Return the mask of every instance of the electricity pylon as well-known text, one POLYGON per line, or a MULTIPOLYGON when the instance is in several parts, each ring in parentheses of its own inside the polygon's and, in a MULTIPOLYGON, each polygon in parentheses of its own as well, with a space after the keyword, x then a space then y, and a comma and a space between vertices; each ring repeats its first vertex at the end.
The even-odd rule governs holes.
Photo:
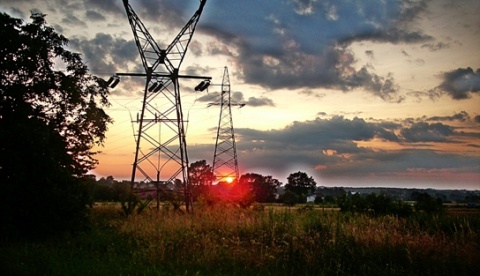
POLYGON ((231 109, 232 106, 239 106, 240 108, 246 105, 242 103, 234 103, 231 98, 230 81, 227 67, 225 67, 221 88, 221 97, 220 102, 214 103, 210 103, 209 106, 216 105, 220 105, 220 113, 216 139, 215 149, 213 163, 213 171, 217 182, 227 182, 238 181, 239 175, 238 163, 237 156, 235 139, 231 109))
POLYGON ((128 0, 123 0, 124 5, 137 47, 146 73, 117 73, 115 77, 122 76, 138 76, 146 78, 141 112, 136 121, 139 125, 134 160, 132 168, 131 184, 134 192, 145 199, 141 208, 147 206, 153 199, 157 199, 157 209, 159 205, 159 197, 161 193, 169 190, 176 185, 182 187, 178 190, 183 196, 174 196, 175 200, 174 206, 178 209, 181 204, 185 204, 188 213, 190 207, 190 189, 188 181, 188 160, 184 119, 181 103, 179 78, 202 79, 204 84, 199 87, 205 89, 210 82, 210 77, 179 75, 179 68, 184 58, 203 9, 207 0, 200 0, 199 8, 171 43, 164 49, 160 48, 131 6, 128 0), (158 125, 158 129, 153 127, 158 125))

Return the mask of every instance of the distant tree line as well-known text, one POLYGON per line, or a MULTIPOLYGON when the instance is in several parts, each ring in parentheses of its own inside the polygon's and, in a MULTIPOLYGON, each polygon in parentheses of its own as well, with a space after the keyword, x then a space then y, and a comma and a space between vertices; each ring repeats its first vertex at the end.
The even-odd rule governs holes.
POLYGON ((350 195, 345 194, 337 200, 338 206, 342 212, 363 213, 370 214, 374 216, 393 215, 401 217, 407 217, 411 215, 415 212, 424 212, 430 214, 436 214, 443 213, 444 209, 443 204, 441 200, 433 197, 426 193, 419 194, 414 203, 399 200, 387 195, 378 195, 373 193, 368 195, 361 195, 357 193, 356 194, 350 195))
MULTIPOLYGON (((213 186, 215 178, 212 167, 204 159, 190 164, 189 171, 192 198, 194 202, 201 201, 210 206, 220 202, 226 202, 238 205, 243 208, 248 208, 254 203, 279 203, 289 206, 307 203, 307 197, 314 197, 314 201, 308 204, 320 204, 324 206, 338 207, 342 212, 365 213, 376 216, 387 215, 394 215, 402 217, 406 217, 415 212, 434 213, 442 213, 444 209, 443 205, 444 201, 443 197, 432 195, 426 192, 414 191, 404 200, 386 193, 375 193, 363 194, 347 191, 342 187, 317 187, 314 179, 306 173, 300 171, 290 174, 285 185, 271 176, 266 176, 255 173, 247 173, 231 183, 220 182, 213 186)), ((91 202, 117 202, 127 199, 130 192, 130 182, 114 180, 112 176, 101 178, 97 181, 90 182, 89 187, 91 202)), ((470 194, 465 199, 474 202, 479 196, 475 194, 470 194)), ((173 200, 164 194, 159 198, 166 201, 173 200)))

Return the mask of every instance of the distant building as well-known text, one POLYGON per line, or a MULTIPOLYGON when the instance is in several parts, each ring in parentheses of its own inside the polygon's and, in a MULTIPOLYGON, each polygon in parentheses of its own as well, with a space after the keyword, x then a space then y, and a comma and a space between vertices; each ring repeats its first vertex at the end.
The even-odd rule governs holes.
POLYGON ((317 195, 316 194, 312 194, 312 195, 307 196, 306 202, 308 203, 313 202, 315 202, 315 199, 317 195))

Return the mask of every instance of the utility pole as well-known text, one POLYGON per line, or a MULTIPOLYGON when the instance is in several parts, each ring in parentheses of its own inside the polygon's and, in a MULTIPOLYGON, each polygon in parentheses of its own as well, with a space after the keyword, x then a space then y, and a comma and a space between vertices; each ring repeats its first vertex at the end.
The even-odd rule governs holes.
POLYGON ((135 156, 132 168, 131 183, 132 189, 143 201, 140 208, 147 206, 155 198, 159 209, 159 195, 170 193, 170 199, 175 208, 179 209, 180 205, 185 204, 187 213, 191 207, 190 187, 188 181, 188 160, 184 118, 181 103, 179 79, 183 78, 204 80, 195 90, 202 91, 208 87, 211 77, 186 75, 179 75, 179 69, 207 0, 200 0, 199 8, 170 44, 164 49, 160 48, 131 6, 128 0, 123 1, 126 12, 142 62, 145 73, 117 73, 110 83, 112 87, 118 84, 119 77, 125 76, 136 77, 142 77, 146 79, 141 110, 134 122, 139 124, 136 140, 135 156), (172 195, 173 187, 177 187, 176 192, 172 195))
POLYGON ((225 67, 221 88, 221 97, 220 102, 215 103, 211 103, 207 106, 220 105, 220 113, 216 139, 215 149, 213 161, 213 171, 217 182, 229 182, 238 181, 239 177, 239 172, 233 123, 231 111, 231 107, 234 106, 244 107, 245 103, 233 103, 231 97, 231 86, 227 67, 225 67))

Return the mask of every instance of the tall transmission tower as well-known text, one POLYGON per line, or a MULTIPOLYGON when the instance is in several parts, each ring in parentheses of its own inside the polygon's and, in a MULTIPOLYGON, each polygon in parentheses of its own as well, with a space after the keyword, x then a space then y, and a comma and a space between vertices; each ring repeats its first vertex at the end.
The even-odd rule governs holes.
POLYGON ((117 85, 120 76, 136 76, 146 78, 141 110, 135 122, 139 123, 134 161, 132 168, 131 183, 133 191, 144 198, 143 207, 149 204, 153 199, 157 199, 157 209, 159 205, 159 195, 175 185, 180 186, 179 192, 183 196, 176 196, 176 201, 180 197, 180 203, 176 203, 175 207, 185 204, 188 213, 190 206, 190 189, 188 181, 188 160, 184 118, 181 103, 179 78, 199 79, 204 80, 194 90, 203 91, 210 83, 210 77, 183 75, 179 75, 179 68, 184 58, 203 9, 207 0, 200 0, 199 8, 174 39, 165 49, 160 48, 131 6, 128 0, 123 0, 124 5, 137 47, 146 73, 117 73, 111 83, 112 87, 117 85))
POLYGON ((216 105, 220 105, 220 113, 216 139, 215 149, 213 163, 213 171, 217 182, 227 182, 238 181, 239 177, 239 173, 237 155, 231 108, 233 106, 245 107, 245 103, 233 103, 231 97, 231 88, 228 70, 225 66, 221 89, 221 97, 220 102, 210 103, 209 106, 216 105))

